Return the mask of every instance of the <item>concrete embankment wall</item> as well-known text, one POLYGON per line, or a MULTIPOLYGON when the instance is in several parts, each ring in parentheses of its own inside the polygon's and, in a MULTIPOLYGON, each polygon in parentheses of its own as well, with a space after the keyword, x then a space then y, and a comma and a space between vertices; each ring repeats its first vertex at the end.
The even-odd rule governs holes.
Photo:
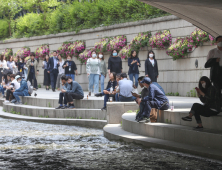
MULTIPOLYGON (((25 38, 2 41, 0 43, 0 51, 2 51, 6 48, 13 48, 13 53, 25 46, 31 47, 31 51, 35 51, 41 44, 49 43, 50 47, 50 50, 56 50, 60 47, 62 43, 66 41, 85 40, 86 42, 86 48, 92 48, 97 41, 98 43, 100 39, 104 37, 111 37, 119 35, 126 35, 128 44, 138 33, 142 32, 151 31, 153 34, 160 30, 164 30, 169 29, 172 35, 174 42, 177 37, 183 37, 191 34, 191 32, 197 28, 190 23, 184 20, 178 18, 174 16, 169 16, 165 17, 157 18, 153 19, 127 23, 93 29, 82 30, 78 33, 72 32, 53 35, 38 36, 29 38, 25 38)), ((156 58, 158 62, 159 72, 159 76, 158 80, 159 84, 163 87, 166 93, 174 92, 179 92, 183 96, 184 96, 197 85, 199 78, 204 75, 209 76, 209 70, 204 69, 204 65, 209 49, 215 48, 208 43, 205 43, 202 47, 198 47, 188 58, 184 59, 180 59, 174 62, 171 57, 166 54, 166 50, 153 49, 156 54, 156 58), (199 64, 198 68, 195 67, 195 60, 197 59, 199 64)), ((80 83, 84 90, 88 90, 88 79, 86 73, 86 68, 85 64, 81 64, 75 57, 74 59, 78 68, 79 75, 75 79, 80 83)), ((140 69, 140 76, 145 74, 145 69, 144 65, 147 55, 148 48, 143 48, 139 53, 139 57, 141 61, 142 65, 140 69)), ((41 68, 41 60, 39 66, 40 73, 38 77, 38 84, 43 84, 43 71, 41 68)), ((128 65, 127 61, 123 60, 123 71, 128 73, 128 65)), ((105 60, 107 63, 110 53, 105 53, 105 60)), ((109 80, 106 78, 106 82, 109 80)))

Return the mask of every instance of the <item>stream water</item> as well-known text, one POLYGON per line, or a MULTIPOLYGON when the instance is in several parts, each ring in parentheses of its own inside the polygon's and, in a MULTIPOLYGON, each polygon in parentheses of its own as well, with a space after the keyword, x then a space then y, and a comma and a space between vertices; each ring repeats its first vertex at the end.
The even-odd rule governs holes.
POLYGON ((103 137, 103 131, 101 130, 85 128, 75 126, 55 125, 20 121, 0 118, 0 169, 20 169, 24 170, 29 169, 79 169, 101 170, 99 169, 112 170, 135 169, 160 170, 164 169, 168 170, 175 169, 187 170, 191 169, 200 170, 218 170, 222 169, 222 162, 202 158, 180 153, 157 149, 149 148, 145 148, 141 146, 132 144, 127 144, 122 142, 110 141, 103 137))

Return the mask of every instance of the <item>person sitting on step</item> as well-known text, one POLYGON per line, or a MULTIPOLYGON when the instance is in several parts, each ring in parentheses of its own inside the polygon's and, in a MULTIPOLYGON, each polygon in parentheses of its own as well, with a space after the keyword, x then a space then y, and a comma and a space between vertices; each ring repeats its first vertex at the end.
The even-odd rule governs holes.
POLYGON ((148 89, 149 93, 149 94, 142 99, 142 100, 138 98, 136 100, 139 105, 143 105, 143 109, 141 112, 141 113, 137 119, 138 122, 148 122, 150 121, 150 117, 151 109, 153 108, 161 110, 167 110, 169 107, 169 101, 165 94, 155 85, 151 84, 151 80, 149 77, 145 77, 140 83, 143 83, 144 87, 148 89))
MULTIPOLYGON (((59 103, 60 105, 55 109, 64 109, 68 108, 66 99, 65 98, 65 93, 61 91, 59 95, 59 103)), ((62 86, 61 89, 65 89, 64 88, 68 89, 67 85, 68 86, 67 80, 68 82, 68 77, 64 75, 61 77, 62 86)))
POLYGON ((73 99, 79 100, 84 98, 84 93, 82 88, 78 82, 72 80, 72 77, 68 76, 68 81, 67 81, 68 83, 67 87, 63 87, 65 88, 61 90, 64 94, 65 92, 65 100, 66 100, 68 104, 69 102, 69 108, 67 109, 75 109, 75 108, 74 104, 73 99))
POLYGON ((133 86, 133 82, 132 81, 127 79, 127 74, 125 73, 121 73, 121 80, 119 82, 119 101, 122 102, 130 102, 136 100, 136 99, 137 98, 132 95, 132 91, 134 90, 133 86))
POLYGON ((27 81, 23 79, 18 74, 17 81, 19 84, 20 82, 20 88, 16 89, 14 93, 13 91, 14 98, 15 96, 16 102, 13 104, 22 104, 21 100, 20 100, 19 96, 30 96, 28 90, 28 88, 27 81))
POLYGON ((10 99, 11 103, 15 103, 16 101, 16 100, 13 95, 13 92, 20 87, 20 83, 17 82, 17 79, 21 76, 17 75, 17 77, 15 74, 11 74, 10 77, 12 82, 10 84, 9 88, 7 88, 6 95, 6 100, 5 102, 9 101, 10 99))
POLYGON ((98 93, 94 95, 97 97, 105 96, 104 97, 104 107, 100 110, 106 110, 106 104, 109 98, 113 94, 114 90, 117 85, 116 77, 116 73, 115 72, 111 72, 113 73, 110 73, 109 77, 110 79, 105 90, 104 89, 102 93, 98 93))
POLYGON ((194 103, 192 107, 191 108, 189 115, 185 117, 182 117, 182 120, 187 121, 192 121, 192 116, 194 116, 198 125, 198 126, 193 129, 203 129, 202 122, 200 116, 201 115, 205 117, 207 117, 214 116, 219 114, 221 109, 221 100, 220 93, 219 89, 212 85, 209 78, 205 76, 204 76, 200 78, 199 83, 199 88, 196 87, 197 94, 200 100, 204 105, 198 103, 194 103))

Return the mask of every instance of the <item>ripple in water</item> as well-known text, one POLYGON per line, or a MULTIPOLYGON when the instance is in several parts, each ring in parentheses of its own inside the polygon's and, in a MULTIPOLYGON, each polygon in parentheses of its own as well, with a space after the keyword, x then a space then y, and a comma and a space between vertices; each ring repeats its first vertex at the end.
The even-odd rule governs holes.
POLYGON ((189 170, 190 169, 211 170, 222 169, 222 163, 218 161, 215 161, 184 154, 157 149, 146 148, 136 145, 119 142, 110 141, 103 137, 103 131, 95 129, 85 128, 75 126, 55 125, 29 122, 5 119, 0 119, 0 169, 80 169, 90 169, 94 170, 103 169, 107 170, 116 169, 148 169, 152 170, 173 169, 189 170))

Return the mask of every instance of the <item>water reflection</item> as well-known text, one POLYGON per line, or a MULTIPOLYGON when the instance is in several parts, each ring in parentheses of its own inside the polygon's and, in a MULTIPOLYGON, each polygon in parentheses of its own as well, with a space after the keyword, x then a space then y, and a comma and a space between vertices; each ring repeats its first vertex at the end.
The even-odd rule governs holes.
POLYGON ((221 169, 222 165, 221 162, 213 161, 204 159, 204 161, 200 158, 174 152, 165 151, 165 150, 143 148, 143 147, 136 145, 110 141, 103 137, 103 131, 99 130, 79 127, 74 126, 54 125, 29 122, 5 119, 0 119, 0 169, 82 169, 155 169, 202 169, 210 170, 221 169))

